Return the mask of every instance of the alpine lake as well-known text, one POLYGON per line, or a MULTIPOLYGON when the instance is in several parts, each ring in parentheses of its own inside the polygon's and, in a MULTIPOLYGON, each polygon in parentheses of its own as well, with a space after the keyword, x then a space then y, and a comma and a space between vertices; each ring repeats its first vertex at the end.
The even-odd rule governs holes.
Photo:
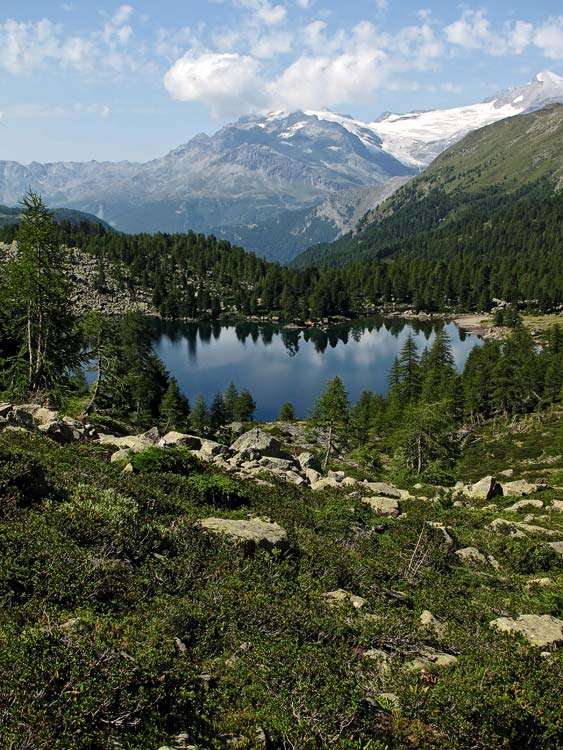
POLYGON ((153 321, 153 345, 155 351, 191 403, 201 394, 209 404, 217 392, 223 392, 232 380, 239 389, 247 388, 252 394, 257 404, 255 418, 260 421, 275 420, 282 404, 289 401, 294 405, 296 416, 302 418, 306 416, 328 380, 337 375, 342 379, 353 403, 365 389, 382 394, 387 393, 390 368, 409 334, 414 337, 420 353, 432 343, 438 326, 444 326, 450 338, 457 369, 461 370, 470 351, 483 343, 481 339, 460 329, 453 323, 409 321, 398 319, 367 318, 321 328, 290 329, 264 323, 245 322, 229 324, 210 321, 186 322, 153 321))

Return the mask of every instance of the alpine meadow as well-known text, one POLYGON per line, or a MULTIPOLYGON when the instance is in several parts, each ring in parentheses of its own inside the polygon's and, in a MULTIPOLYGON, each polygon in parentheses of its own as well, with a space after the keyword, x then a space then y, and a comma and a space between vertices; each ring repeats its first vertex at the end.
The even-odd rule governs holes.
POLYGON ((0 18, 0 750, 559 750, 563 740, 563 17, 551 0, 480 7, 372 0, 211 0, 189 5, 177 0, 48 4, 6 0, 0 18))

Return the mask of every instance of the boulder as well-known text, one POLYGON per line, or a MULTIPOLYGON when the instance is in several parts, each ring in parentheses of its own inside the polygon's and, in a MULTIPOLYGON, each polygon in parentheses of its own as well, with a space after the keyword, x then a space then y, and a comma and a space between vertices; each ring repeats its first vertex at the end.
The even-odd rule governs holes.
POLYGON ((545 488, 545 486, 531 483, 524 479, 508 482, 507 482, 502 485, 504 495, 513 496, 527 496, 545 488))
POLYGON ((255 428, 241 435, 231 446, 232 452, 252 451, 256 451, 262 455, 277 458, 289 459, 290 457, 282 448, 278 440, 268 433, 258 428, 255 428))
POLYGON ((397 499, 385 497, 373 497, 370 496, 361 498, 362 502, 370 506, 373 511, 379 515, 396 517, 400 515, 400 509, 399 502, 397 499))
POLYGON ((366 482, 363 483, 363 488, 366 488, 374 494, 385 497, 401 499, 401 491, 392 485, 384 482, 366 482))
POLYGON ((294 463, 292 460, 273 457, 264 456, 258 461, 259 465, 267 469, 274 469, 282 471, 289 471, 294 468, 294 463))
POLYGON ((0 403, 0 418, 7 418, 12 410, 12 405, 8 403, 4 402, 0 403))
POLYGON ((501 518, 495 518, 489 525, 489 527, 493 532, 509 536, 515 538, 524 538, 525 534, 516 524, 501 518))
POLYGON ((127 448, 122 448, 112 454, 110 458, 110 462, 112 463, 121 461, 128 460, 130 455, 132 451, 127 448))
POLYGON ((499 476, 500 476, 508 478, 512 478, 514 474, 514 469, 510 468, 499 472, 499 476))
POLYGON ((495 497, 503 495, 503 488, 496 480, 493 476, 486 476, 474 484, 466 486, 465 493, 476 499, 489 500, 493 499, 495 497))
POLYGON ((376 664, 377 668, 380 674, 383 675, 390 673, 391 663, 390 665, 391 658, 389 653, 377 648, 369 649, 363 652, 363 657, 377 663, 376 664))
POLYGON ((285 474, 285 480, 290 482, 296 485, 296 486, 300 486, 306 483, 306 481, 301 475, 294 471, 286 471, 285 474))
POLYGON ((60 419, 59 412, 42 407, 37 407, 31 412, 34 422, 39 425, 43 425, 51 423, 60 419))
POLYGON ((285 550, 288 546, 287 532, 278 524, 265 521, 259 518, 254 518, 247 520, 239 520, 210 517, 197 522, 198 526, 208 532, 225 536, 236 542, 245 544, 251 548, 261 548, 269 550, 276 548, 285 550))
POLYGON ((452 666, 458 662, 458 658, 454 655, 438 651, 429 647, 424 647, 419 650, 418 657, 405 663, 405 668, 411 671, 420 672, 429 670, 433 667, 442 668, 452 666))
POLYGON ((15 407, 8 413, 8 422, 13 425, 24 428, 31 429, 35 426, 32 414, 28 411, 21 407, 15 407))
POLYGON ((548 510, 558 512, 563 512, 563 500, 553 500, 551 506, 549 506, 548 510))
POLYGON ((70 425, 61 420, 56 420, 54 421, 40 424, 38 428, 39 430, 52 439, 61 444, 68 444, 80 437, 79 433, 76 433, 70 425))
POLYGON ((323 593, 322 596, 330 606, 336 606, 345 604, 349 604, 356 609, 360 609, 367 603, 365 599, 346 590, 340 588, 333 591, 323 593))
POLYGON ((516 522, 514 525, 516 528, 526 533, 533 534, 550 537, 556 536, 562 532, 551 530, 537 525, 527 524, 529 523, 516 522))
POLYGON ((321 491, 327 488, 338 488, 339 484, 337 480, 333 477, 324 477, 315 482, 311 484, 311 489, 314 491, 321 491))
POLYGON ((345 477, 345 472, 340 470, 336 471, 331 470, 327 472, 327 476, 335 479, 339 484, 345 477))
POLYGON ((467 547, 455 551, 456 556, 464 563, 470 565, 478 565, 486 563, 486 558, 477 548, 473 547, 467 547))
POLYGON ((159 431, 157 427, 153 427, 146 432, 137 436, 138 438, 143 440, 147 443, 151 445, 157 445, 160 439, 160 435, 159 431))
POLYGON ((549 588, 553 584, 553 580, 548 577, 542 577, 538 578, 533 578, 528 580, 526 584, 526 589, 541 588, 549 588))
POLYGON ((312 485, 319 481, 322 476, 319 472, 313 469, 305 469, 304 472, 306 478, 309 482, 312 485))
POLYGON ((538 508, 543 508, 543 502, 538 499, 529 499, 524 499, 516 502, 506 508, 505 507, 505 511, 512 512, 518 512, 524 509, 531 508, 531 507, 538 508))
POLYGON ((170 431, 160 438, 157 444, 161 447, 165 447, 184 446, 190 449, 196 450, 200 448, 203 440, 200 437, 175 431, 170 431))
POLYGON ((313 453, 309 452, 301 452, 297 458, 297 460, 302 470, 305 471, 311 469, 317 472, 321 472, 321 465, 319 460, 313 453))
POLYGON ((506 617, 500 617, 490 622, 490 627, 501 632, 513 634, 519 633, 532 645, 539 647, 544 647, 552 645, 560 645, 563 641, 563 620, 557 618, 550 615, 544 615, 526 614, 521 615, 514 619, 506 617))
POLYGON ((443 541, 448 549, 454 546, 454 541, 451 536, 446 527, 443 523, 439 522, 431 521, 427 521, 426 524, 429 527, 436 530, 442 535, 443 541))
POLYGON ((135 452, 140 452, 154 445, 151 442, 147 441, 141 436, 127 436, 117 437, 113 435, 105 434, 100 434, 97 441, 102 445, 108 445, 119 449, 124 448, 128 448, 135 452))
POLYGON ((227 452, 228 451, 227 447, 222 444, 216 442, 211 440, 205 439, 201 439, 201 445, 199 450, 201 454, 204 454, 210 457, 216 456, 227 452))

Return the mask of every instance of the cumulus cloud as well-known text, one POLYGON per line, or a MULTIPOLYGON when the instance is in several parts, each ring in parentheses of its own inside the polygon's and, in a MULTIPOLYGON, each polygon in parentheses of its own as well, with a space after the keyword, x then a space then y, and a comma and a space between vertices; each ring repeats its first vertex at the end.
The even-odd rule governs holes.
POLYGON ((263 103, 263 86, 260 76, 260 63, 253 57, 236 53, 216 53, 208 51, 199 54, 189 51, 170 68, 164 78, 164 85, 172 98, 181 101, 199 101, 204 103, 217 115, 238 113, 242 111, 251 109, 263 103))
POLYGON ((548 23, 544 24, 537 28, 533 37, 533 41, 536 46, 541 49, 543 53, 548 59, 559 60, 563 59, 563 16, 558 17, 551 19, 548 23))
POLYGON ((494 29, 483 10, 465 10, 457 21, 445 27, 444 31, 447 39, 451 44, 470 50, 481 50, 497 56, 512 54, 520 55, 532 42, 534 35, 534 24, 521 20, 505 24, 498 29, 494 29))
POLYGON ((287 10, 285 6, 279 4, 273 5, 267 0, 237 0, 237 4, 242 7, 251 11, 251 20, 258 24, 264 24, 268 26, 274 26, 279 24, 286 18, 287 10))

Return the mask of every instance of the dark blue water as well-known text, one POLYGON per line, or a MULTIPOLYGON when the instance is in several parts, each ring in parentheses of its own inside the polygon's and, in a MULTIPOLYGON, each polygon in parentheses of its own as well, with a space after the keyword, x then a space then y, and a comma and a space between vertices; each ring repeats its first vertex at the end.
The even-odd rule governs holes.
MULTIPOLYGON (((388 386, 388 372, 410 331, 414 336, 420 351, 432 343, 435 329, 433 325, 369 319, 364 321, 335 326, 327 330, 286 331, 269 325, 250 324, 224 325, 213 323, 155 323, 155 350, 192 404, 200 393, 209 403, 217 392, 224 391, 231 380, 239 389, 246 388, 252 393, 257 404, 256 418, 262 420, 275 419, 283 402, 292 401, 298 417, 305 417, 329 378, 340 375, 353 402, 364 389, 385 394, 388 386)), ((470 350, 481 343, 477 337, 462 333, 454 324, 446 324, 446 329, 450 337, 457 368, 462 369, 470 350)))

